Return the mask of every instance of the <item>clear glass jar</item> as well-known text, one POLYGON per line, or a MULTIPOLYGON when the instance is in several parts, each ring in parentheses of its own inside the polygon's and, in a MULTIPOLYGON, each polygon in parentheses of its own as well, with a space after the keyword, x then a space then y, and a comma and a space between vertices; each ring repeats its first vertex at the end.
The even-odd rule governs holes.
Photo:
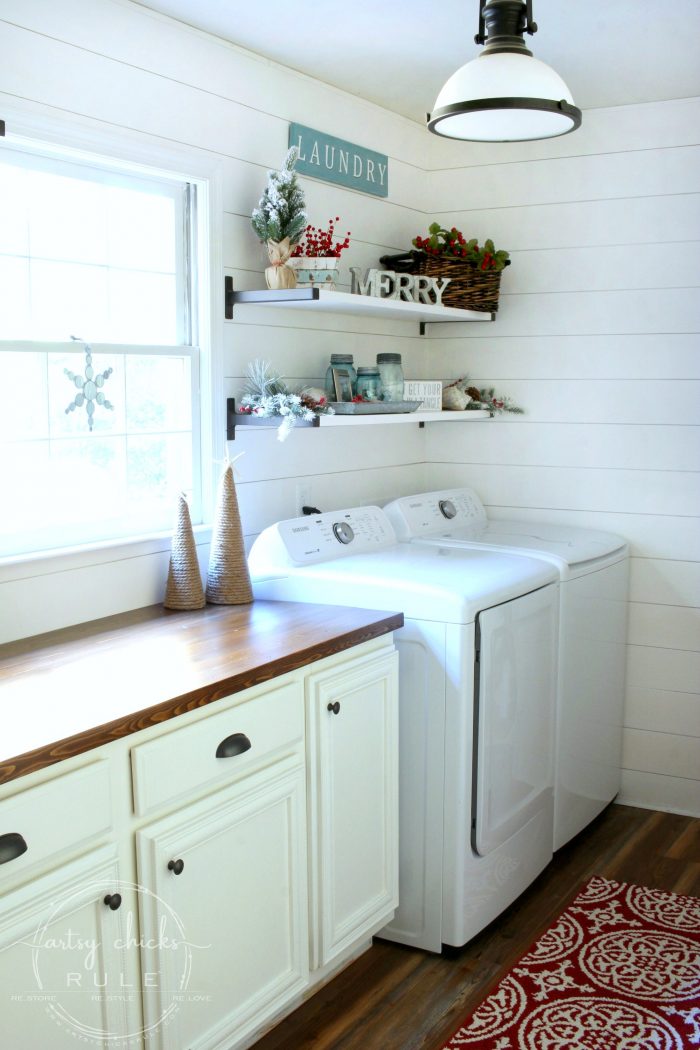
POLYGON ((356 392, 357 375, 353 362, 353 355, 349 354, 331 354, 330 361, 326 374, 324 387, 327 399, 332 402, 336 402, 338 400, 335 389, 333 375, 333 368, 346 370, 349 373, 351 382, 353 396, 356 392))
POLYGON ((379 353, 377 357, 377 365, 383 390, 383 397, 384 401, 398 402, 404 400, 404 377, 401 360, 401 355, 397 353, 379 353))
POLYGON ((382 400, 383 391, 379 371, 376 366, 362 366, 357 369, 357 395, 361 397, 365 401, 378 401, 382 400))

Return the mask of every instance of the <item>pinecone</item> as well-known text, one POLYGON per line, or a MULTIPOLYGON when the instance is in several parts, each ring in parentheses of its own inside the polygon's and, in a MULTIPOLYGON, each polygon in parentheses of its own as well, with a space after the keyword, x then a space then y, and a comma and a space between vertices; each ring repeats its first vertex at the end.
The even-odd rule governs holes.
POLYGON ((473 401, 481 402, 481 396, 480 391, 476 388, 472 386, 467 388, 465 392, 471 397, 473 401))

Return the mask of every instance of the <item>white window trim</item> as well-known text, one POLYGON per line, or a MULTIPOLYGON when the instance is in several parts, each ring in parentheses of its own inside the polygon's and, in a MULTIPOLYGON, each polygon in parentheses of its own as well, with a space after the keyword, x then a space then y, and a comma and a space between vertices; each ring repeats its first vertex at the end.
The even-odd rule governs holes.
MULTIPOLYGON (((196 231, 200 264, 197 283, 198 300, 191 305, 198 318, 196 337, 200 352, 199 437, 203 526, 195 527, 196 543, 208 543, 217 469, 225 457, 225 408, 223 394, 223 300, 221 292, 223 269, 223 191, 222 161, 206 152, 84 118, 52 112, 49 117, 32 104, 3 100, 1 117, 6 121, 6 140, 9 145, 35 141, 46 147, 53 143, 58 150, 70 150, 89 158, 106 158, 117 167, 133 173, 135 166, 147 167, 152 175, 172 178, 174 174, 197 184, 199 201, 196 231)), ((0 559, 0 583, 163 552, 170 547, 170 533, 155 533, 140 537, 132 537, 0 559)))

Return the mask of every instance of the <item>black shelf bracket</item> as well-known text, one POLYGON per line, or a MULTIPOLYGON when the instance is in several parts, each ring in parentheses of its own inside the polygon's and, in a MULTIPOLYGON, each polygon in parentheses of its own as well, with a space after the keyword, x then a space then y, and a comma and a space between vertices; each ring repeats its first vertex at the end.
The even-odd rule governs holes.
POLYGON ((229 320, 233 319, 234 292, 233 283, 233 278, 230 276, 225 276, 225 319, 229 320))
MULTIPOLYGON (((426 335, 426 326, 429 324, 443 324, 460 323, 451 319, 449 320, 439 320, 431 321, 433 320, 419 322, 419 333, 422 337, 426 335)), ((492 311, 490 314, 490 321, 493 322, 496 320, 496 313, 492 311)))
POLYGON ((226 398, 226 439, 229 441, 235 441, 236 420, 235 403, 235 398, 226 398))

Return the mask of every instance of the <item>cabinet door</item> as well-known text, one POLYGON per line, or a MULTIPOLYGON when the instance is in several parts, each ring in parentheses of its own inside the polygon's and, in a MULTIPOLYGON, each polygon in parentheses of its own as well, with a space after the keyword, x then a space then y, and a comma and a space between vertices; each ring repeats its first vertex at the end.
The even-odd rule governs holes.
POLYGON ((151 1034, 148 1045, 161 1050, 233 1050, 308 983, 305 775, 299 756, 279 763, 136 833, 140 880, 152 893, 142 895, 142 966, 144 974, 146 1020, 151 1034))
POLYGON ((115 850, 107 846, 5 895, 0 902, 0 1012, 3 1044, 13 1050, 36 1050, 40 1047, 67 1050, 79 1044, 131 1048, 143 1046, 137 954, 130 940, 136 911, 135 888, 120 882, 115 850), (109 896, 112 907, 104 901, 109 896))
POLYGON ((393 916, 398 900, 398 655, 394 652, 352 661, 325 673, 311 676, 308 681, 307 714, 309 724, 311 873, 313 919, 312 964, 315 969, 334 959, 360 938, 376 932, 393 916))

